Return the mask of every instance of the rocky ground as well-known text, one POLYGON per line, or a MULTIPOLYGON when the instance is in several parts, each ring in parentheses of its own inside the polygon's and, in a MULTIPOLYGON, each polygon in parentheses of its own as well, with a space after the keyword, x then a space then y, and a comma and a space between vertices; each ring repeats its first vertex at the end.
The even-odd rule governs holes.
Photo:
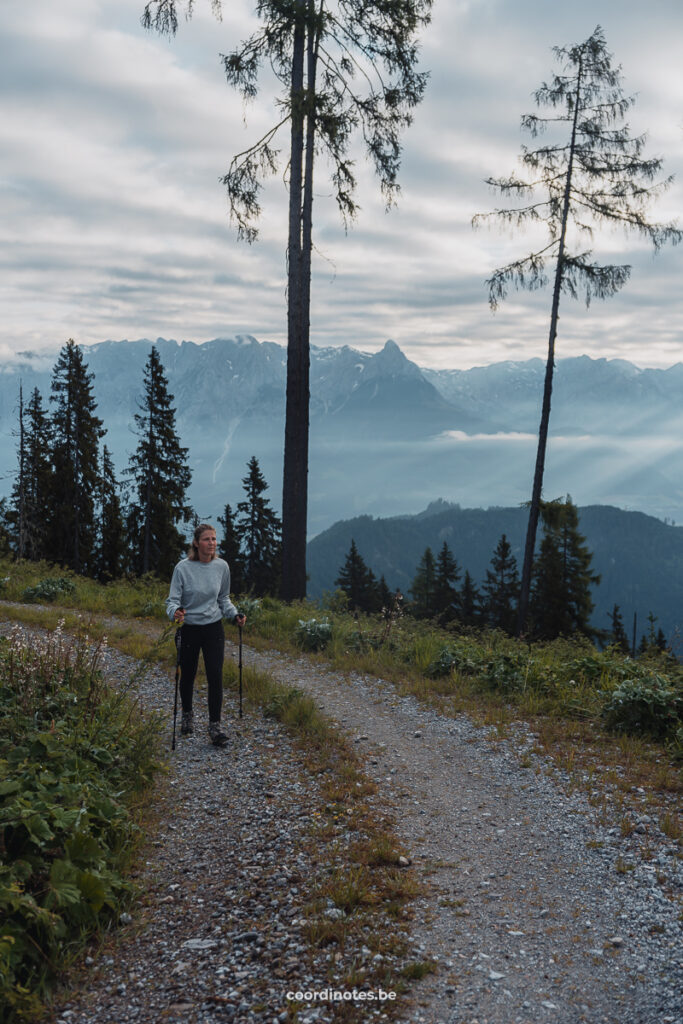
MULTIPOLYGON (((322 796, 283 729, 250 710, 240 722, 231 706, 225 718, 232 739, 226 750, 216 750, 207 743, 201 695, 196 736, 178 741, 152 838, 140 869, 145 899, 141 916, 125 923, 118 937, 87 965, 82 992, 58 1007, 50 1020, 59 1024, 154 1024, 158 1022, 299 1022, 384 1019, 388 1006, 400 1024, 579 1024, 679 1024, 682 1019, 681 872, 677 847, 645 813, 630 836, 596 813, 584 789, 576 789, 534 752, 534 737, 520 724, 512 738, 499 742, 464 718, 447 719, 379 681, 327 672, 309 661, 245 650, 245 661, 311 693, 324 711, 352 736, 377 787, 376 813, 392 811, 399 835, 424 886, 410 922, 409 953, 412 961, 433 962, 437 969, 412 987, 412 999, 375 989, 328 989, 338 960, 340 978, 374 957, 371 948, 310 950, 304 913, 320 863, 309 837, 322 796), (304 996, 294 1019, 293 991, 304 996)), ((144 703, 171 718, 172 679, 156 668, 140 683, 144 703)), ((109 668, 120 675, 131 670, 121 655, 109 652, 109 668)))

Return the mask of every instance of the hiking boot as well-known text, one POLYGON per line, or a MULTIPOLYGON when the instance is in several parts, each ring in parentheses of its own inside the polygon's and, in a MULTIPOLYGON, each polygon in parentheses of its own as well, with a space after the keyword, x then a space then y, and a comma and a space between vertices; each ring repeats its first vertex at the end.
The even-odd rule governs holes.
POLYGON ((192 735, 194 731, 194 717, 192 712, 184 712, 183 710, 181 717, 181 735, 192 735))
POLYGON ((209 725, 209 733, 211 741, 214 746, 220 747, 225 746, 228 742, 228 736, 221 731, 220 722, 211 722, 209 725))

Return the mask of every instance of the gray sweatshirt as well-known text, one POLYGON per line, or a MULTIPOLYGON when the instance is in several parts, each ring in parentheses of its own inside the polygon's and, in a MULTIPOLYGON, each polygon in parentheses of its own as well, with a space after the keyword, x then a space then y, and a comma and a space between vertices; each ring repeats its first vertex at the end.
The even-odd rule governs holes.
POLYGON ((183 608, 186 613, 184 622, 190 625, 206 625, 217 621, 224 617, 233 621, 238 613, 230 598, 230 573, 228 565, 223 559, 215 558, 209 562, 196 561, 185 558, 176 565, 173 572, 166 607, 168 617, 172 620, 178 608, 183 608))

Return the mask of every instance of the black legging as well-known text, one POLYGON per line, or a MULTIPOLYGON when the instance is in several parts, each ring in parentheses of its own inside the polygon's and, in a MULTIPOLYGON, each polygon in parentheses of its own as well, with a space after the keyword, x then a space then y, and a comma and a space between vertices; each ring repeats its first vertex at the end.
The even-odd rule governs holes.
POLYGON ((224 656, 224 633, 222 619, 218 621, 207 625, 184 624, 181 630, 180 641, 180 664, 181 670, 180 689, 182 708, 184 712, 192 712, 193 689, 201 649, 207 678, 209 715, 210 722, 220 722, 223 693, 222 671, 224 656))

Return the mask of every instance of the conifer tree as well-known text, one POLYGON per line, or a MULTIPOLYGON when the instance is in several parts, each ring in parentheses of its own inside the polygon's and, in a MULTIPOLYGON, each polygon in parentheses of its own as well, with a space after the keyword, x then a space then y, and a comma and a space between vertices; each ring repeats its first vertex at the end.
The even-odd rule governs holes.
POLYGON ((439 611, 437 603, 437 571, 436 562, 431 547, 426 547, 417 569, 411 585, 410 592, 413 597, 411 608, 412 613, 416 618, 430 619, 435 618, 439 611))
MULTIPOLYGON (((678 243, 683 235, 674 223, 650 223, 646 217, 648 203, 671 184, 671 177, 655 184, 663 161, 643 157, 645 136, 632 137, 628 125, 621 123, 635 99, 624 94, 620 67, 615 67, 599 25, 586 41, 571 47, 553 49, 562 69, 535 92, 536 106, 552 108, 551 116, 523 115, 522 126, 534 139, 548 131, 556 132, 549 142, 535 149, 523 147, 521 162, 530 174, 527 180, 514 175, 500 179, 489 178, 487 183, 507 197, 517 197, 527 204, 489 214, 507 227, 543 223, 548 231, 548 242, 532 253, 496 270, 488 282, 490 303, 493 310, 505 298, 510 285, 534 290, 547 285, 546 264, 553 266, 553 286, 548 347, 542 409, 520 591, 517 632, 525 631, 546 456, 560 299, 563 292, 575 298, 583 291, 587 305, 594 298, 610 298, 629 280, 629 265, 599 264, 583 249, 584 239, 591 241, 596 228, 604 225, 634 230, 650 242, 656 252, 667 242, 678 243)), ((485 218, 474 217, 475 224, 485 218)))
POLYGON ((392 608, 395 602, 395 592, 392 592, 388 585, 384 574, 382 574, 377 585, 377 598, 378 610, 386 612, 392 608))
POLYGON ((100 489, 99 456, 99 442, 105 432, 100 419, 95 415, 96 403, 92 389, 93 374, 88 372, 80 349, 71 338, 61 351, 54 369, 51 384, 51 400, 55 406, 51 419, 50 441, 53 472, 50 479, 50 492, 48 496, 49 520, 49 557, 81 574, 93 570, 96 540, 95 498, 100 489))
POLYGON ((501 629, 512 635, 516 627, 517 604, 519 595, 519 579, 516 560, 505 534, 502 534, 491 560, 491 568, 487 570, 485 582, 482 587, 483 595, 483 612, 487 623, 494 628, 501 629))
POLYGON ((11 501, 9 520, 19 534, 20 506, 23 502, 23 546, 17 546, 17 555, 35 561, 50 557, 48 549, 48 529, 51 518, 51 484, 52 468, 50 458, 50 423, 38 389, 34 388, 27 403, 20 402, 20 416, 23 420, 22 435, 23 459, 20 455, 20 466, 11 501))
POLYGON ((26 469, 25 458, 26 454, 25 443, 25 420, 23 394, 23 383, 20 381, 19 396, 19 416, 18 471, 12 495, 17 527, 16 536, 16 543, 17 557, 23 560, 26 556, 27 545, 26 534, 26 469))
POLYGON ((568 496, 564 501, 542 503, 543 536, 534 568, 531 613, 533 635, 541 639, 552 639, 560 635, 569 636, 578 633, 593 639, 597 631, 591 626, 590 619, 594 606, 591 595, 591 588, 599 583, 600 577, 591 571, 592 555, 578 529, 579 521, 577 508, 568 496))
POLYGON ((480 624, 481 620, 481 607, 479 591, 474 582, 470 573, 466 569, 462 587, 459 594, 460 611, 459 618, 463 625, 468 626, 475 626, 480 624))
POLYGON ((445 540, 436 560, 435 575, 435 599, 436 613, 441 623, 446 624, 458 617, 460 604, 458 591, 456 585, 460 577, 460 572, 457 562, 445 540))
POLYGON ((609 636, 609 642, 625 654, 630 653, 630 647, 619 605, 615 603, 610 616, 611 628, 609 636))
POLYGON ((192 511, 186 503, 186 494, 191 481, 191 472, 187 464, 188 449, 181 446, 175 423, 174 396, 168 392, 168 384, 157 348, 153 346, 144 369, 143 385, 144 391, 135 420, 138 438, 137 450, 131 457, 126 475, 132 480, 133 496, 127 515, 127 523, 132 571, 138 574, 155 573, 167 578, 182 553, 185 541, 176 524, 190 521, 192 511))
POLYGON ((244 584, 246 590, 256 596, 272 595, 278 592, 281 569, 281 528, 279 518, 264 495, 268 488, 255 455, 248 462, 248 473, 242 480, 247 499, 238 503, 236 525, 242 543, 244 584))
MULTIPOLYGON (((287 600, 306 597, 306 537, 308 478, 311 258, 313 247, 312 216, 315 159, 323 154, 328 159, 336 201, 346 223, 356 214, 354 162, 349 152, 354 134, 360 133, 389 207, 397 195, 401 130, 411 123, 413 108, 420 102, 426 85, 426 74, 416 71, 419 30, 430 21, 432 0, 269 0, 259 0, 255 7, 260 24, 252 36, 231 53, 222 57, 227 79, 249 101, 257 95, 261 66, 272 70, 283 91, 277 99, 277 122, 254 144, 234 158, 224 178, 231 211, 238 226, 238 237, 255 240, 262 179, 277 170, 280 155, 274 140, 280 128, 290 131, 285 161, 289 188, 287 260, 288 342, 285 443, 283 479, 283 552, 282 597, 287 600)), ((173 35, 178 27, 178 8, 184 7, 189 18, 195 0, 147 0, 142 24, 173 35)), ((220 19, 222 0, 211 0, 212 10, 220 19)))
POLYGON ((233 593, 240 594, 244 589, 244 569, 240 541, 236 528, 232 509, 230 504, 226 504, 223 515, 218 517, 218 522, 223 528, 223 533, 218 546, 218 556, 226 561, 230 569, 231 579, 231 589, 233 593))
POLYGON ((0 498, 0 557, 6 557, 10 555, 12 548, 10 537, 10 532, 12 525, 9 515, 6 497, 0 498))
POLYGON ((113 462, 108 447, 103 445, 100 480, 98 545, 96 555, 97 577, 103 581, 112 580, 122 576, 127 558, 126 533, 120 496, 120 488, 115 476, 113 462))
POLYGON ((349 551, 335 581, 335 585, 343 591, 348 600, 349 608, 354 611, 360 611, 371 613, 380 609, 382 600, 376 578, 372 570, 368 567, 359 553, 354 539, 352 539, 349 551))

